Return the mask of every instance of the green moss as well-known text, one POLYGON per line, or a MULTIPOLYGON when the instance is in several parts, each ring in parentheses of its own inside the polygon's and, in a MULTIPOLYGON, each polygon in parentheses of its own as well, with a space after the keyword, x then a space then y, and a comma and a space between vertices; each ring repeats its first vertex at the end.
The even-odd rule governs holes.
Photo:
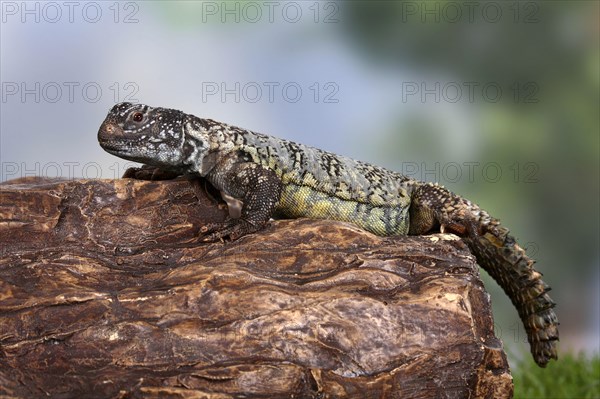
POLYGON ((600 357, 597 353, 591 357, 581 353, 579 355, 569 354, 561 356, 557 362, 552 362, 544 369, 538 367, 529 357, 512 368, 515 388, 514 398, 600 398, 600 357))

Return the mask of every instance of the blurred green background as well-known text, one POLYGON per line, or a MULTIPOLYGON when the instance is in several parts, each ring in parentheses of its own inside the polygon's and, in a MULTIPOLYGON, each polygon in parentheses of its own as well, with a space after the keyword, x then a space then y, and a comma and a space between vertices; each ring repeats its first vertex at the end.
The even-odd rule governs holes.
MULTIPOLYGON (((392 165, 400 159, 426 162, 432 170, 435 162, 496 162, 502 166, 503 177, 495 182, 496 174, 471 183, 466 177, 455 184, 446 181, 448 186, 480 204, 504 221, 538 261, 537 266, 554 289, 552 295, 558 302, 557 312, 561 323, 561 349, 583 349, 597 352, 599 343, 599 208, 600 70, 598 2, 483 2, 473 6, 473 13, 469 15, 463 2, 380 2, 376 8, 367 2, 345 2, 345 33, 352 45, 373 63, 395 69, 415 68, 431 82, 459 82, 496 83, 505 90, 499 101, 477 99, 465 105, 465 115, 472 127, 468 133, 456 134, 450 141, 444 120, 427 109, 428 102, 435 102, 434 93, 425 98, 425 110, 391 121, 386 135, 379 137, 379 153, 392 165), (455 150, 463 146, 469 150, 456 157, 455 150), (462 9, 463 15, 457 19, 456 9, 462 9), (504 17, 497 17, 497 10, 502 10, 504 17)), ((512 356, 519 357, 526 353, 523 333, 513 310, 499 288, 488 280, 486 285, 492 294, 497 328, 512 356)), ((454 94, 447 94, 447 101, 454 98, 454 94)))
MULTIPOLYGON (((552 288, 561 325, 561 351, 598 352, 600 344, 599 251, 600 98, 599 3, 595 1, 492 1, 488 2, 424 1, 295 1, 278 2, 227 1, 75 2, 71 10, 62 3, 53 8, 45 2, 2 2, 0 148, 3 180, 34 174, 74 177, 118 177, 127 165, 100 150, 94 135, 110 106, 124 99, 175 108, 315 146, 391 168, 425 180, 436 180, 475 202, 503 221, 535 259, 552 288)), ((507 346, 512 364, 529 354, 525 335, 515 310, 495 283, 486 276, 486 286, 492 295, 497 332, 507 346)))

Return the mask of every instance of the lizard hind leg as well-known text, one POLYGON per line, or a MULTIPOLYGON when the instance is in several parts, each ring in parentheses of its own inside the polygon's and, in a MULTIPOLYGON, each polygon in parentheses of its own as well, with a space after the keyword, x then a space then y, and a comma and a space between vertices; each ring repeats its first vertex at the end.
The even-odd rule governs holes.
POLYGON ((413 189, 411 201, 409 234, 424 234, 430 231, 437 225, 462 237, 476 258, 479 265, 495 279, 509 297, 516 308, 524 325, 534 359, 539 366, 544 367, 552 359, 557 359, 558 321, 553 309, 555 304, 548 294, 550 287, 541 280, 542 275, 533 268, 534 262, 516 242, 507 229, 478 206, 436 184, 421 183, 413 189))

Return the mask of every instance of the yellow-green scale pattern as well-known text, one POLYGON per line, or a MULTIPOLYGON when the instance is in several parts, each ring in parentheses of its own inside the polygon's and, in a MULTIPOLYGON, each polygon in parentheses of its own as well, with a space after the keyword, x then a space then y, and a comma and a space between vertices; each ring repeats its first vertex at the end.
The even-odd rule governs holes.
POLYGON ((410 198, 400 179, 392 172, 367 164, 343 157, 338 155, 334 158, 328 153, 318 149, 286 141, 270 142, 269 137, 256 135, 260 138, 251 145, 241 149, 256 162, 274 171, 283 181, 283 189, 276 212, 279 217, 296 218, 302 217, 343 221, 352 223, 363 229, 382 236, 407 235, 409 228, 409 210, 410 198), (346 182, 362 181, 350 187, 346 182))
POLYGON ((286 217, 293 218, 304 217, 320 219, 326 219, 350 222, 365 230, 381 236, 404 235, 408 234, 408 208, 385 206, 373 206, 368 204, 332 197, 328 194, 317 191, 307 186, 301 186, 294 184, 286 184, 283 190, 277 212, 286 217))

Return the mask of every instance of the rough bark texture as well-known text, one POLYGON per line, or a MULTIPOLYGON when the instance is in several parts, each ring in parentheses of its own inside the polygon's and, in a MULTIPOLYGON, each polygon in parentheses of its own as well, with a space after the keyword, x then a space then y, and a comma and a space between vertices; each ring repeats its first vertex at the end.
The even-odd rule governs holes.
POLYGON ((512 396, 512 381, 501 342, 494 336, 490 305, 473 258, 461 241, 452 236, 380 238, 343 223, 311 220, 277 221, 261 232, 230 243, 201 243, 197 238, 203 224, 224 220, 226 207, 197 192, 187 180, 154 182, 125 179, 66 181, 25 179, 0 186, 0 396, 37 397, 304 398, 409 398, 476 397, 499 398, 512 396))

